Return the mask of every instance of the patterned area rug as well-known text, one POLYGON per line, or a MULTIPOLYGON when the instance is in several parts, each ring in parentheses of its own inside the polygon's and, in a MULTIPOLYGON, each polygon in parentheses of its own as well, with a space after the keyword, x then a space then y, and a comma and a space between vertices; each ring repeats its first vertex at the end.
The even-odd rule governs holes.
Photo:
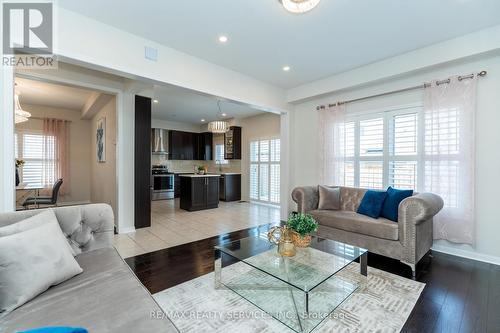
MULTIPOLYGON (((400 332, 424 288, 425 284, 369 267, 367 279, 363 279, 359 273, 359 264, 353 263, 338 274, 344 284, 333 283, 322 288, 329 293, 318 292, 317 296, 311 298, 311 304, 322 304, 333 299, 346 290, 346 285, 357 284, 361 286, 323 320, 313 319, 311 323, 298 320, 291 313, 295 314, 287 303, 292 298, 296 311, 301 305, 301 298, 289 292, 285 298, 284 293, 262 291, 259 287, 245 288, 245 292, 241 292, 236 288, 230 289, 223 287, 217 290, 214 286, 214 273, 208 274, 153 295, 167 315, 182 332, 287 332, 300 331, 301 326, 305 331, 324 332, 400 332), (285 324, 272 317, 250 302, 258 304, 274 315, 282 315, 281 319, 285 324), (272 309, 280 309, 284 312, 274 313, 272 309), (239 291, 239 295, 233 290, 239 291)), ((262 274, 242 263, 238 263, 223 269, 224 283, 231 286, 238 285, 247 285, 251 281, 262 278, 262 274)), ((260 280, 258 286, 266 285, 266 281, 260 280)))

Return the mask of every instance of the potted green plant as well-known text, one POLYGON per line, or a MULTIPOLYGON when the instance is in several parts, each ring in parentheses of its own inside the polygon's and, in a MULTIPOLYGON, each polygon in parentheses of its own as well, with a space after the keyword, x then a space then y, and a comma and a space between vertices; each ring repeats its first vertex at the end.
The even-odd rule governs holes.
POLYGON ((287 227, 292 230, 292 239, 296 247, 306 247, 310 245, 311 241, 311 233, 316 231, 318 227, 318 224, 314 218, 309 214, 305 214, 300 213, 296 214, 291 214, 287 221, 287 227))

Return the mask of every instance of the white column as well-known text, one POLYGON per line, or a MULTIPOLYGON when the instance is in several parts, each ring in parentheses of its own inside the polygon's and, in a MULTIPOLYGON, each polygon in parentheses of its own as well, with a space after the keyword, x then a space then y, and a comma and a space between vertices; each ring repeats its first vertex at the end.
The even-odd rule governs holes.
POLYGON ((291 167, 290 154, 290 116, 288 112, 282 112, 280 119, 280 189, 280 193, 281 219, 286 220, 289 213, 289 197, 291 193, 289 189, 290 165, 291 167))
POLYGON ((9 66, 1 66, 1 72, 0 91, 1 97, 0 132, 0 186, 1 190, 0 195, 0 212, 6 212, 15 210, 15 178, 14 145, 14 68, 9 66))

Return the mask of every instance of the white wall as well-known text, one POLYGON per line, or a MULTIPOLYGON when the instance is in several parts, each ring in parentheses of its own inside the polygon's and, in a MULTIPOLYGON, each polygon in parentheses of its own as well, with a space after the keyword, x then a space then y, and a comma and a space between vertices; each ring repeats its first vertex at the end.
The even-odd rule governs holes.
MULTIPOLYGON (((71 190, 69 194, 59 197, 59 202, 68 204, 85 203, 90 203, 90 163, 89 159, 90 151, 90 140, 89 136, 90 128, 90 121, 80 119, 80 111, 35 105, 22 104, 23 109, 31 113, 34 118, 52 118, 72 121, 70 122, 69 162, 69 166, 71 190)), ((43 119, 29 119, 31 120, 16 125, 16 129, 26 129, 43 130, 43 119)))
POLYGON ((91 124, 87 139, 91 148, 89 153, 90 167, 90 194, 91 202, 96 203, 108 203, 113 209, 113 211, 117 211, 116 184, 116 99, 114 96, 99 112, 94 115, 90 122, 91 124), (105 148, 106 158, 105 162, 101 163, 97 161, 96 140, 97 122, 104 117, 106 123, 105 130, 105 148))
MULTIPOLYGON (((308 101, 297 105, 292 113, 291 152, 292 173, 290 177, 290 190, 299 185, 310 185, 318 183, 317 147, 318 127, 316 105, 380 93, 416 85, 435 79, 442 79, 454 75, 474 73, 483 70, 488 71, 488 76, 479 79, 477 100, 476 145, 476 247, 453 244, 443 241, 435 242, 433 249, 492 262, 500 263, 500 243, 498 239, 500 231, 497 208, 497 194, 500 183, 499 171, 500 167, 500 132, 497 127, 500 122, 500 100, 498 96, 500 85, 500 54, 489 54, 481 57, 469 58, 453 64, 446 64, 419 72, 400 73, 399 78, 383 83, 366 85, 362 88, 351 89, 308 101)), ((367 100, 347 105, 347 112, 353 112, 375 110, 414 103, 422 104, 424 91, 418 90, 402 94, 367 100)))

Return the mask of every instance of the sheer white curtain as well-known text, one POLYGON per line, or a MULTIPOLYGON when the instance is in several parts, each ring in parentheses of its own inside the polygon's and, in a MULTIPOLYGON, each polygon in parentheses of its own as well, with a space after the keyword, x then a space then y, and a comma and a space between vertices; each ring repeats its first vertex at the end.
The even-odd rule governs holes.
POLYGON ((432 82, 430 87, 426 88, 424 94, 424 190, 441 195, 445 203, 443 210, 434 218, 434 238, 446 240, 457 243, 474 244, 474 231, 475 227, 474 218, 474 171, 475 165, 474 138, 476 95, 477 78, 460 80, 459 77, 451 77, 449 83, 432 82))
POLYGON ((344 185, 345 149, 345 104, 342 104, 318 111, 319 146, 318 153, 320 184, 329 185, 344 185))

